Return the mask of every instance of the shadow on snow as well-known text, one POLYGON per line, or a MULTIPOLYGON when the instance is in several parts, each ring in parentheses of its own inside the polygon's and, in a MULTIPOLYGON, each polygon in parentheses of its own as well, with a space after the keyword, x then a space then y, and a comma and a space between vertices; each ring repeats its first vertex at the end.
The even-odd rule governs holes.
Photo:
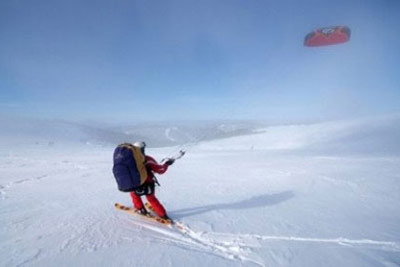
POLYGON ((259 208, 259 207, 276 205, 280 203, 288 200, 294 197, 296 195, 291 191, 284 191, 284 192, 272 194, 265 194, 253 197, 239 201, 231 203, 225 203, 208 205, 178 210, 171 212, 175 218, 180 218, 187 217, 216 210, 233 209, 242 209, 259 208))

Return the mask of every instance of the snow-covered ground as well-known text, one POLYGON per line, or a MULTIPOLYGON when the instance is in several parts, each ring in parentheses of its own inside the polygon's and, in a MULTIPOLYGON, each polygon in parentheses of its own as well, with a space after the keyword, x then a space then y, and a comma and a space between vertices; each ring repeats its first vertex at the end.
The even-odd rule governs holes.
MULTIPOLYGON (((111 170, 114 145, 95 145, 82 143, 73 138, 59 138, 56 142, 16 143, 9 132, 0 141, 0 266, 400 266, 400 116, 391 117, 315 124, 266 127, 251 135, 244 135, 190 145, 186 156, 177 161, 166 174, 158 177, 161 184, 156 193, 172 217, 187 226, 182 230, 161 226, 113 209, 114 202, 130 205, 129 194, 118 192, 111 170)), ((176 151, 177 147, 149 148, 148 153, 160 159, 176 151)))

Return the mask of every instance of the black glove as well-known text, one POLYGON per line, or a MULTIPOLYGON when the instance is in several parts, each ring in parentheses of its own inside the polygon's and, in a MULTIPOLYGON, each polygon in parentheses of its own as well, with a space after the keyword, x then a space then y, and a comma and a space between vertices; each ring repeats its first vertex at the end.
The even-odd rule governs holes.
POLYGON ((176 159, 169 159, 164 163, 169 166, 173 164, 175 160, 176 159))

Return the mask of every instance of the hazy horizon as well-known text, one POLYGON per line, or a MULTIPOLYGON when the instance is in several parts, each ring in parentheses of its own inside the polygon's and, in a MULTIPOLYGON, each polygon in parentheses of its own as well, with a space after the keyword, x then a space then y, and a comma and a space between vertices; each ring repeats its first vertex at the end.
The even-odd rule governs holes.
POLYGON ((398 113, 400 109, 400 54, 397 49, 400 45, 400 1, 213 1, 127 1, 44 1, 6 1, 0 2, 0 58, 0 113, 53 119, 111 121, 148 121, 228 119, 243 120, 325 120, 398 113), (347 25, 351 30, 351 40, 345 44, 314 48, 303 47, 304 36, 315 28, 332 25, 347 25))

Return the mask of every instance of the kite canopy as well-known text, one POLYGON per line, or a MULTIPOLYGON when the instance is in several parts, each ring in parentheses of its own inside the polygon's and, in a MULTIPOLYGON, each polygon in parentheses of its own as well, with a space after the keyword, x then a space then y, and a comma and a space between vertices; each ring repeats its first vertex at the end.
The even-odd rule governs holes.
POLYGON ((346 26, 333 26, 331 27, 319 28, 310 33, 305 36, 304 45, 309 47, 313 47, 331 45, 343 43, 349 41, 350 37, 350 29, 346 26))

